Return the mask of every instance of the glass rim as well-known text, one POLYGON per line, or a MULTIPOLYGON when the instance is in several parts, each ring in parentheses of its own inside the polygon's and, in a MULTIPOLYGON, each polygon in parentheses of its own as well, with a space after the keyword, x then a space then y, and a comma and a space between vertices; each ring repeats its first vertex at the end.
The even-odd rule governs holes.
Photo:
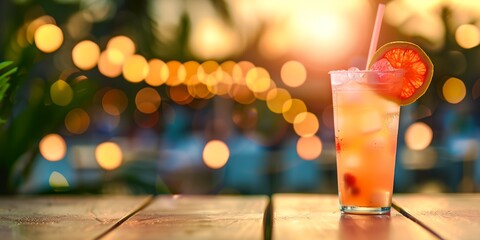
POLYGON ((332 70, 327 73, 330 74, 342 74, 347 73, 345 74, 350 74, 361 73, 359 74, 366 73, 403 73, 406 71, 402 69, 395 69, 393 70, 357 70, 353 71, 349 70, 332 70))

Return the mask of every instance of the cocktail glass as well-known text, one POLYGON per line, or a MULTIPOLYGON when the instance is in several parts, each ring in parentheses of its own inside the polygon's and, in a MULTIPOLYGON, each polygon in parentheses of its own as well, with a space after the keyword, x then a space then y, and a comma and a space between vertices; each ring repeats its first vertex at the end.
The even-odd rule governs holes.
POLYGON ((382 71, 373 71, 369 70, 361 71, 357 69, 353 70, 329 71, 331 81, 334 118, 338 188, 340 207, 341 213, 368 214, 385 214, 390 212, 393 189, 400 105, 388 99, 388 93, 393 91, 400 86, 404 72, 400 70, 382 71))

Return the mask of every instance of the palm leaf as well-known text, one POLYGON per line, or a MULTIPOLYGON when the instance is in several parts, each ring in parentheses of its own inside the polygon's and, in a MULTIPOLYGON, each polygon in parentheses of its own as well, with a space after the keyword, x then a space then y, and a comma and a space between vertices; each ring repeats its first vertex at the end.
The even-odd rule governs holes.
POLYGON ((17 71, 17 67, 14 67, 12 61, 6 61, 0 63, 0 101, 2 100, 4 96, 6 91, 10 85, 8 82, 13 74, 17 71))

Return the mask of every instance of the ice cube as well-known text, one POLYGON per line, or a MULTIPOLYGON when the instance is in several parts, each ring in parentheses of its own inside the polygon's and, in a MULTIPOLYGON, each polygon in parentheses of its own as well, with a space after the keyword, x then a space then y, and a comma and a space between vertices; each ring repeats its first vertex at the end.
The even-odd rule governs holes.
POLYGON ((387 145, 388 137, 388 133, 387 133, 384 131, 379 131, 375 133, 374 132, 373 136, 369 137, 365 143, 365 148, 374 151, 372 150, 384 149, 387 145))
POLYGON ((382 116, 378 111, 372 110, 366 110, 366 112, 360 114, 359 119, 359 124, 358 126, 361 132, 365 134, 365 133, 369 133, 381 130, 382 128, 382 116))
POLYGON ((345 168, 356 168, 360 167, 361 161, 360 157, 359 157, 355 155, 351 155, 353 156, 348 156, 345 160, 343 164, 345 168))
POLYGON ((375 190, 371 195, 370 202, 371 200, 372 205, 382 207, 390 206, 391 200, 391 192, 383 190, 375 190))

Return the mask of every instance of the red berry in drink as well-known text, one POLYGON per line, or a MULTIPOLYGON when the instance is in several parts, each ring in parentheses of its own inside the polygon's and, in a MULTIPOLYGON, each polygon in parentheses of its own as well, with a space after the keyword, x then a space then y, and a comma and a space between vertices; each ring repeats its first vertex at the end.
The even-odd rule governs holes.
POLYGON ((356 179, 354 175, 350 173, 345 173, 343 177, 345 185, 348 187, 351 187, 355 185, 356 181, 356 179))

